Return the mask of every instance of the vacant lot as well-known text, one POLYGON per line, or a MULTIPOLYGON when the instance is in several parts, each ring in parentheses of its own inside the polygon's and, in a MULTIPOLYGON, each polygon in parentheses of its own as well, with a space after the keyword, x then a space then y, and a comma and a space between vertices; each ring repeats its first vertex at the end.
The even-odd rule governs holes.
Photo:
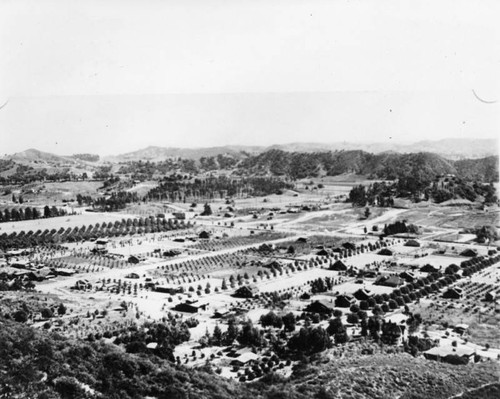
POLYGON ((432 205, 426 208, 418 208, 405 211, 404 217, 410 223, 429 228, 433 228, 462 229, 478 227, 485 225, 498 225, 499 219, 498 212, 489 211, 489 212, 461 207, 441 207, 432 205))

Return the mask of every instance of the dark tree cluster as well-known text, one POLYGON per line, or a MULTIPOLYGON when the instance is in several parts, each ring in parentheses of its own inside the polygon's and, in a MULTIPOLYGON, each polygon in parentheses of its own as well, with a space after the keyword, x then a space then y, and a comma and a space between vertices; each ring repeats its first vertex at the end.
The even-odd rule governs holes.
POLYGON ((384 235, 391 235, 407 233, 418 234, 419 232, 418 228, 417 226, 412 224, 407 224, 405 220, 401 221, 397 221, 393 223, 385 225, 383 231, 384 235))
POLYGON ((212 200, 217 198, 222 199, 228 196, 239 196, 246 195, 263 196, 278 193, 285 189, 292 189, 293 185, 277 178, 260 177, 244 178, 231 178, 223 176, 200 179, 188 180, 179 180, 165 179, 155 188, 148 193, 148 199, 163 199, 174 202, 189 202, 203 200, 212 200))
POLYGON ((42 218, 48 218, 67 215, 67 211, 61 208, 45 206, 43 209, 43 212, 36 207, 12 208, 5 208, 2 210, 0 210, 0 222, 8 222, 28 220, 32 220, 42 218))

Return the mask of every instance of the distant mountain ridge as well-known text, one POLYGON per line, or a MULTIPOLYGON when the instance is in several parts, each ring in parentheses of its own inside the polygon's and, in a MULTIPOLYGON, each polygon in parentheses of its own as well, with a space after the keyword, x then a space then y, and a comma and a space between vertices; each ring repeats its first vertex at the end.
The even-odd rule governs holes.
POLYGON ((60 163, 69 163, 76 164, 80 161, 89 162, 95 162, 99 160, 99 156, 94 154, 76 154, 67 156, 63 155, 58 155, 51 153, 41 151, 36 149, 31 148, 24 151, 16 153, 2 157, 2 159, 8 159, 22 163, 27 162, 37 162, 60 163))
POLYGON ((266 147, 240 146, 226 146, 202 148, 182 148, 168 147, 150 146, 143 149, 119 155, 104 157, 104 160, 111 162, 139 161, 139 160, 155 162, 173 158, 191 159, 198 160, 203 157, 209 157, 216 156, 221 154, 234 156, 236 158, 240 159, 244 157, 244 152, 255 153, 263 151, 266 147))
POLYGON ((248 155, 256 155, 273 149, 288 152, 302 152, 306 153, 336 151, 349 151, 360 150, 374 154, 389 153, 410 153, 425 152, 434 153, 451 160, 483 158, 490 156, 498 155, 498 139, 455 139, 451 138, 434 141, 428 140, 411 143, 385 142, 360 143, 350 142, 318 143, 289 143, 266 146, 253 146, 237 145, 191 148, 186 148, 151 146, 128 153, 102 157, 92 154, 58 155, 34 149, 30 149, 10 155, 6 155, 1 159, 10 159, 21 162, 38 161, 54 162, 97 161, 82 157, 82 155, 94 157, 108 162, 147 161, 155 162, 173 158, 178 158, 198 160, 203 157, 211 157, 219 155, 229 155, 240 161, 248 155))
POLYGON ((216 156, 220 154, 233 156, 238 159, 244 158, 244 152, 254 155, 275 149, 287 152, 303 152, 308 153, 315 152, 361 150, 376 154, 389 152, 406 153, 428 152, 437 154, 451 160, 481 158, 498 154, 498 141, 494 139, 442 139, 444 140, 432 141, 428 140, 411 143, 383 142, 363 143, 344 142, 332 143, 291 143, 268 146, 222 146, 202 148, 176 148, 152 146, 132 152, 103 158, 112 162, 120 162, 144 160, 159 161, 170 158, 181 158, 198 160, 202 157, 216 156))
POLYGON ((449 159, 454 160, 461 159, 482 158, 498 154, 498 140, 494 139, 443 139, 435 141, 428 140, 411 143, 401 143, 389 141, 385 142, 359 143, 350 142, 326 143, 294 143, 272 146, 267 149, 277 149, 290 152, 308 152, 361 150, 376 154, 388 152, 405 153, 413 153, 424 152, 435 153, 449 159))

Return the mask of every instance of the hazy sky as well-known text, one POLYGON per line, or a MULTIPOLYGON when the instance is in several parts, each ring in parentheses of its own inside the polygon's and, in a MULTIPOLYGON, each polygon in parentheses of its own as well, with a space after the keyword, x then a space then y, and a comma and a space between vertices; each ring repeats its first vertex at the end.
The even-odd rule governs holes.
POLYGON ((32 147, 61 154, 88 152, 106 154, 126 152, 150 145, 195 147, 234 144, 264 145, 288 142, 383 141, 387 140, 410 141, 451 137, 498 138, 500 115, 500 5, 499 0, 465 1, 454 0, 404 1, 183 0, 57 1, 0 0, 0 105, 7 103, 0 111, 0 153, 11 153, 32 147), (482 99, 493 103, 478 101, 472 90, 482 99))

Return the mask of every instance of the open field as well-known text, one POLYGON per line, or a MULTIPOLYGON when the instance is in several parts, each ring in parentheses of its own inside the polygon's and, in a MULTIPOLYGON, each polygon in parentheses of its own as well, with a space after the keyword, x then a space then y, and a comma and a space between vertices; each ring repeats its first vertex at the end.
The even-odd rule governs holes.
MULTIPOLYGON (((54 182, 34 183, 24 187, 23 190, 14 190, 14 193, 22 195, 26 205, 61 205, 62 200, 74 200, 73 204, 77 205, 76 200, 77 193, 83 196, 90 196, 94 197, 101 195, 98 190, 102 186, 102 182, 96 181, 70 181, 68 182, 54 182)), ((0 201, 4 199, 8 202, 11 198, 10 194, 4 198, 0 197, 0 201)))
POLYGON ((455 229, 460 230, 489 224, 498 225, 499 221, 499 216, 498 212, 492 211, 484 211, 459 207, 447 207, 429 206, 430 207, 412 209, 405 212, 404 216, 409 222, 425 228, 436 228, 455 229))

